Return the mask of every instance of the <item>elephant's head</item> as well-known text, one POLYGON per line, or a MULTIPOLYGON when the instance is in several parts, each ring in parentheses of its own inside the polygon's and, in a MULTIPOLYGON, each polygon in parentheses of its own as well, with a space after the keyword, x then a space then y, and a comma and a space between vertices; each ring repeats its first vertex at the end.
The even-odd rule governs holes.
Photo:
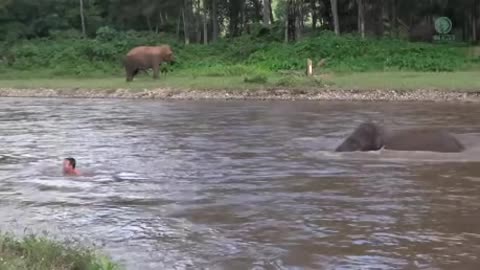
POLYGON ((370 122, 366 122, 359 125, 349 137, 341 144, 334 150, 337 152, 364 151, 372 151, 379 150, 383 145, 384 133, 383 129, 378 126, 374 123, 370 122))
POLYGON ((171 47, 167 45, 163 45, 162 48, 162 52, 163 60, 168 63, 173 64, 176 62, 176 57, 175 59, 174 53, 171 47))

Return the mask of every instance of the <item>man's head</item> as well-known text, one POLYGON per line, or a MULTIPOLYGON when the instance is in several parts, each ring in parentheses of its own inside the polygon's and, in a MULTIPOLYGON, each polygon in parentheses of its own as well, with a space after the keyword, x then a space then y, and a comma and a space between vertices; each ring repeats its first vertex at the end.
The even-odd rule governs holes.
POLYGON ((68 157, 70 158, 65 158, 63 164, 63 169, 64 173, 70 173, 74 171, 76 166, 76 160, 74 158, 68 157))

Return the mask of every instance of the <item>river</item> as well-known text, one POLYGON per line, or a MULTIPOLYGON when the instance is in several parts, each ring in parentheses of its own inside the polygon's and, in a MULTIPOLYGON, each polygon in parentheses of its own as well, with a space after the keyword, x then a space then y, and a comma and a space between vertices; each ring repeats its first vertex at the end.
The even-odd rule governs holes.
POLYGON ((59 236, 75 237, 98 244, 102 249, 128 269, 478 269, 480 249, 480 106, 473 104, 333 102, 176 101, 30 98, 1 98, 0 103, 1 138, 0 163, 0 222, 2 229, 22 232, 26 228, 59 236), (370 153, 332 153, 333 149, 361 122, 368 119, 379 121, 390 127, 431 126, 446 127, 464 141, 469 149, 465 152, 453 154, 413 153, 386 151, 370 153), (87 175, 67 178, 61 174, 62 159, 69 156, 76 157, 78 169, 87 175))

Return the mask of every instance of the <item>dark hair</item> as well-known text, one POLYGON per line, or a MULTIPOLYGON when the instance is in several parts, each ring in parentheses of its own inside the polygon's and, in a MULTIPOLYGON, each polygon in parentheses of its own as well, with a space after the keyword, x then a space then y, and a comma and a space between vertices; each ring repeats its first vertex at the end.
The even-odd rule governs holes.
POLYGON ((72 166, 74 169, 76 166, 76 160, 74 158, 68 157, 70 158, 66 158, 64 159, 69 161, 69 162, 72 166))

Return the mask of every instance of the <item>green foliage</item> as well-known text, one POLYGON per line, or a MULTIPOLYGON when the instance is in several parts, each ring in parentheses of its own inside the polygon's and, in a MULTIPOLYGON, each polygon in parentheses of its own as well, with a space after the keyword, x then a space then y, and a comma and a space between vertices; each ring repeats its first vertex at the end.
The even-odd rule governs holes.
POLYGON ((13 270, 31 269, 44 270, 68 269, 89 270, 110 270, 119 269, 119 267, 107 258, 97 254, 92 250, 73 243, 55 241, 42 237, 36 236, 32 234, 26 236, 21 239, 18 239, 11 235, 2 233, 0 236, 0 269, 13 270))
POLYGON ((460 68, 466 59, 461 50, 444 45, 434 45, 418 43, 411 43, 399 40, 382 39, 378 40, 364 39, 354 36, 336 36, 327 32, 291 45, 277 44, 270 44, 266 49, 257 51, 249 57, 248 63, 254 64, 268 68, 273 71, 302 69, 305 65, 305 59, 310 58, 317 62, 324 58, 328 58, 328 68, 336 70, 364 71, 397 69, 400 70, 427 71, 450 71, 460 68))
POLYGON ((195 44, 189 45, 180 44, 172 36, 150 32, 139 32, 133 31, 121 32, 109 27, 102 27, 97 30, 96 38, 81 39, 77 31, 54 32, 54 38, 40 38, 0 44, 0 48, 9 48, 2 50, 2 59, 8 54, 14 61, 10 61, 8 67, 5 60, 0 63, 0 69, 10 69, 22 71, 43 71, 39 73, 57 76, 77 76, 108 75, 123 76, 122 58, 132 47, 140 45, 154 45, 166 43, 171 45, 177 58, 177 64, 169 68, 174 72, 185 71, 200 76, 241 76, 271 73, 286 70, 303 71, 308 57, 316 63, 323 59, 327 59, 325 69, 336 71, 384 71, 393 70, 416 71, 448 71, 459 70, 465 67, 468 61, 464 49, 450 45, 435 45, 423 43, 410 43, 405 41, 386 39, 362 39, 354 35, 336 36, 329 32, 325 32, 293 44, 287 44, 258 37, 245 35, 231 40, 221 40, 208 46, 195 44))
POLYGON ((105 42, 111 41, 115 38, 118 36, 116 35, 118 35, 116 30, 108 26, 103 26, 105 27, 100 27, 96 32, 96 39, 100 41, 105 42))

